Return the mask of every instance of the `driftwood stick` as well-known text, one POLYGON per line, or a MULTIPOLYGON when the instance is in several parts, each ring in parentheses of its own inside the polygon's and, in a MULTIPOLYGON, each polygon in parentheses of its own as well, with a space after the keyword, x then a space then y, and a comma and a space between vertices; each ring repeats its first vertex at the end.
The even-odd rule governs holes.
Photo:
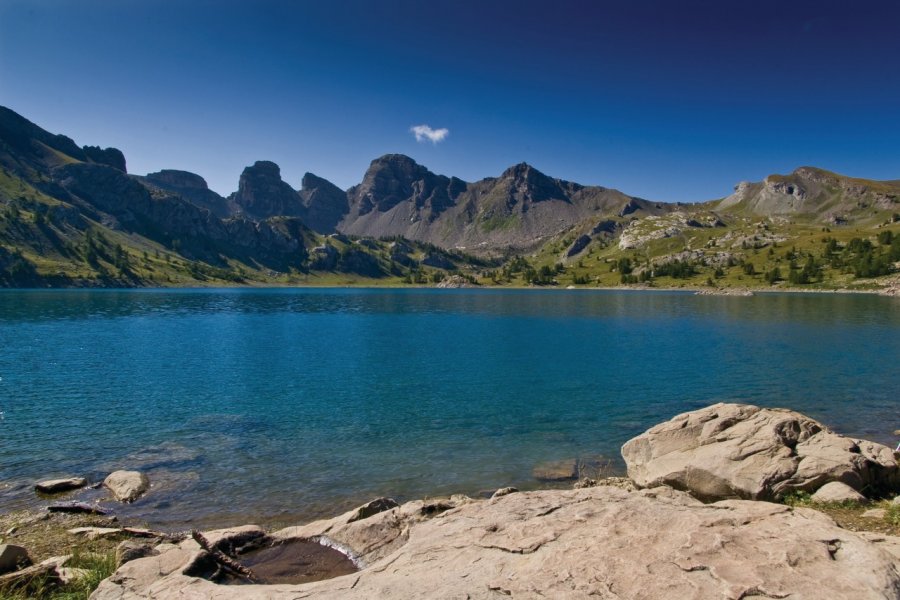
POLYGON ((135 537, 154 538, 165 541, 180 541, 184 539, 184 534, 171 534, 163 532, 140 528, 128 527, 123 527, 122 530, 126 533, 135 537))
POLYGON ((212 546, 202 533, 197 530, 191 530, 191 537, 212 557, 215 562, 230 571, 253 581, 257 579, 253 571, 246 567, 212 546))
POLYGON ((38 564, 10 573, 0 576, 0 590, 10 590, 15 588, 24 586, 40 578, 46 578, 58 581, 58 577, 55 564, 38 564))
POLYGON ((110 514, 109 511, 98 506, 81 502, 70 502, 66 503, 54 504, 47 507, 48 512, 82 513, 102 515, 101 516, 110 514))

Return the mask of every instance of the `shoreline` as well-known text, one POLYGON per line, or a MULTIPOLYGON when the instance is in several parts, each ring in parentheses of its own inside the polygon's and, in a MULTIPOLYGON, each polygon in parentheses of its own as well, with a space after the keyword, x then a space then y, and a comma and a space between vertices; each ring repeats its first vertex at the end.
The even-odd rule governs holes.
POLYGON ((267 283, 263 285, 235 285, 148 287, 72 287, 0 288, 0 293, 22 292, 75 291, 107 291, 111 292, 132 291, 163 292, 167 291, 240 290, 348 290, 352 289, 369 290, 504 290, 565 291, 679 292, 692 293, 697 295, 747 297, 757 294, 825 294, 871 295, 885 297, 900 297, 900 289, 893 287, 885 287, 873 289, 825 288, 808 289, 804 288, 771 286, 763 287, 653 286, 628 285, 616 286, 573 286, 549 285, 545 286, 531 285, 526 286, 472 285, 442 288, 435 285, 401 284, 372 285, 366 284, 355 285, 313 284, 282 284, 267 283))
MULTIPOLYGON (((312 556, 336 550, 352 562, 361 593, 372 595, 388 588, 393 574, 383 575, 382 561, 400 566, 400 580, 434 569, 433 560, 420 560, 424 552, 447 560, 430 577, 437 582, 448 568, 452 575, 437 588, 422 587, 441 596, 492 580, 495 571, 471 567, 484 559, 493 566, 495 559, 518 575, 506 580, 523 591, 537 585, 550 592, 571 588, 556 586, 558 569, 583 563, 615 568, 624 581, 632 575, 618 563, 622 544, 637 544, 629 561, 640 569, 683 551, 686 565, 715 560, 705 548, 724 539, 753 540, 725 557, 722 564, 756 566, 762 543, 764 556, 788 544, 809 565, 835 566, 824 556, 801 551, 825 540, 838 539, 851 551, 865 553, 870 563, 889 570, 900 558, 900 503, 897 466, 900 455, 877 443, 836 434, 825 425, 788 409, 720 403, 673 416, 628 441, 620 450, 630 476, 620 477, 601 467, 577 468, 563 480, 535 475, 539 489, 490 488, 473 496, 458 494, 405 498, 376 497, 346 510, 336 504, 323 516, 272 520, 244 519, 189 523, 190 530, 165 531, 117 514, 75 514, 32 510, 0 515, 0 543, 10 544, 27 557, 14 576, 27 581, 27 558, 71 586, 64 578, 71 566, 86 559, 102 564, 87 593, 96 592, 96 598, 153 597, 160 589, 173 596, 189 588, 197 597, 212 598, 229 589, 223 597, 243 598, 236 588, 218 587, 229 582, 219 569, 200 568, 208 555, 222 564, 246 568, 251 584, 313 586, 282 591, 324 591, 324 598, 346 588, 339 578, 348 572, 274 554, 253 563, 252 552, 296 544, 313 545, 312 556), (776 435, 787 422, 817 440, 798 455, 818 463, 828 455, 859 479, 860 491, 841 482, 830 463, 796 481, 790 472, 773 482, 767 475, 782 472, 777 452, 764 464, 755 464, 750 479, 733 468, 730 450, 764 446, 768 449, 788 447, 791 440, 776 435), (659 527, 677 521, 705 539, 693 550, 672 536, 658 537, 659 527), (527 569, 533 552, 547 546, 538 564, 557 556, 560 562, 544 574, 527 569), (683 476, 700 461, 710 469, 708 478, 692 481, 683 476), (602 527, 614 541, 607 553, 592 533, 602 527), (866 460, 859 464, 844 441, 858 443, 866 460), (297 578, 288 582, 266 579, 269 566, 274 576, 297 578), (646 446, 671 450, 661 455, 643 452, 646 446), (723 423, 733 436, 719 438, 723 423), (217 559, 208 539, 224 553, 217 559), (467 554, 462 562, 454 561, 464 547, 467 554), (772 535, 773 530, 790 531, 789 536, 772 535), (701 432, 694 423, 713 423, 701 432), (159 560, 173 567, 162 572, 159 560), (688 440, 680 432, 694 431, 688 440), (621 530, 613 523, 628 522, 621 530), (820 476, 831 477, 823 486, 820 476)), ((669 586, 670 578, 646 569, 646 585, 669 586)), ((561 461, 542 463, 541 473, 563 473, 561 461)), ((693 568, 675 573, 689 582, 693 568)), ((33 597, 52 599, 45 591, 33 597)), ((255 588, 266 593, 276 588, 255 588)))

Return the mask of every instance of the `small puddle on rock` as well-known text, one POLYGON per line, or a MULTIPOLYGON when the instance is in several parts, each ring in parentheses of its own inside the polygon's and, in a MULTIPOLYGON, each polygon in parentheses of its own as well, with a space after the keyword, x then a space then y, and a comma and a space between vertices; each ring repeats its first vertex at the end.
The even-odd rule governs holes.
POLYGON ((207 564, 199 569, 206 572, 196 574, 220 584, 230 585, 279 584, 299 584, 329 579, 357 572, 358 569, 348 556, 333 548, 308 540, 290 540, 283 542, 274 542, 239 553, 234 557, 239 563, 253 571, 256 581, 250 581, 227 572, 215 573, 215 566, 211 570, 207 564))

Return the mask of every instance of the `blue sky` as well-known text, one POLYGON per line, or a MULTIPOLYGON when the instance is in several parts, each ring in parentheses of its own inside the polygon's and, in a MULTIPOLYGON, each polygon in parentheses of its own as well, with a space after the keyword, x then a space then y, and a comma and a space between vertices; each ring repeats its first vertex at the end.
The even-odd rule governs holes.
POLYGON ((0 0, 0 102, 54 133, 63 133, 82 143, 123 149, 133 174, 175 167, 199 173, 223 195, 235 190, 242 167, 260 159, 274 160, 294 188, 307 170, 346 188, 360 181, 371 159, 389 152, 405 153, 436 172, 476 181, 524 160, 555 177, 611 187, 654 200, 691 201, 727 196, 735 182, 810 164, 861 177, 900 180, 900 2, 797 1, 533 2, 358 1, 275 2, 271 1, 0 0), (417 141, 410 127, 424 124, 449 131, 440 142, 417 141))

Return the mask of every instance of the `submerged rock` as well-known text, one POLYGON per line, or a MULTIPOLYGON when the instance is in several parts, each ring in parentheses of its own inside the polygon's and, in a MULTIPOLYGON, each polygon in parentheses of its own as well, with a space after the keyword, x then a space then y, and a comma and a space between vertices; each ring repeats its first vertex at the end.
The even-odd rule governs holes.
POLYGON ((890 448, 873 442, 848 438, 834 433, 821 424, 799 413, 783 409, 767 409, 749 405, 720 403, 709 407, 679 415, 627 442, 622 449, 629 476, 640 487, 667 485, 690 492, 703 499, 741 498, 765 500, 777 499, 792 491, 813 492, 828 482, 840 481, 857 490, 891 491, 900 488, 900 467, 890 448))
POLYGON ((35 490, 42 493, 53 494, 78 489, 87 485, 87 479, 80 477, 72 477, 68 478, 54 479, 41 481, 35 484, 35 490))
POLYGON ((543 481, 565 481, 578 479, 578 462, 576 458, 543 462, 536 465, 532 470, 532 474, 535 479, 543 481))
POLYGON ((113 494, 117 501, 128 503, 132 502, 138 498, 149 489, 149 479, 142 473, 135 471, 127 471, 121 470, 114 472, 107 476, 103 483, 113 494))
POLYGON ((811 509, 796 509, 770 503, 733 500, 704 505, 687 494, 663 487, 630 492, 607 486, 579 490, 522 492, 506 496, 502 502, 468 502, 430 518, 422 517, 420 501, 351 522, 355 510, 335 518, 273 533, 274 540, 319 539, 349 554, 362 569, 356 573, 304 584, 222 586, 187 574, 205 555, 192 540, 156 556, 127 562, 94 591, 93 600, 179 597, 228 599, 349 598, 465 598, 529 597, 568 598, 594 596, 602 598, 844 598, 867 599, 896 598, 900 583, 895 557, 876 543, 837 526, 829 517, 811 509))

